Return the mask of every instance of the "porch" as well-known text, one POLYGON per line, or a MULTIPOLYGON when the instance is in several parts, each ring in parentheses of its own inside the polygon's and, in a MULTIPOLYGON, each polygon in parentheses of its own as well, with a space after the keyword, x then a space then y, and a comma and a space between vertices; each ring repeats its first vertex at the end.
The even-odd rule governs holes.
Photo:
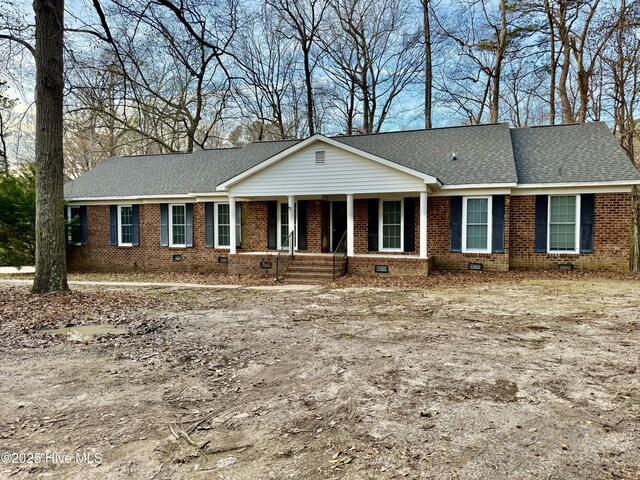
POLYGON ((427 192, 409 192, 401 195, 395 194, 368 195, 294 196, 261 198, 229 197, 229 224, 238 224, 230 240, 229 267, 229 274, 247 274, 270 275, 276 278, 301 282, 312 281, 329 281, 348 273, 363 275, 426 275, 433 264, 427 253, 427 192), (252 235, 248 240, 242 232, 252 235), (265 232, 264 236, 255 233, 265 232))

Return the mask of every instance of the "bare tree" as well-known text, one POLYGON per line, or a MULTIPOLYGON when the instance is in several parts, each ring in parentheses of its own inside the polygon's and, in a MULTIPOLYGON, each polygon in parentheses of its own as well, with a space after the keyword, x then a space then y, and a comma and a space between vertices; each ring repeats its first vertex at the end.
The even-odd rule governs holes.
POLYGON ((335 66, 328 73, 340 78, 340 84, 347 88, 350 96, 346 102, 348 106, 355 98, 361 107, 362 133, 380 132, 399 96, 405 89, 414 82, 421 69, 420 32, 407 21, 411 18, 411 11, 407 4, 398 0, 381 0, 375 3, 362 0, 332 0, 331 4, 334 15, 332 26, 324 40, 324 49, 335 66))
POLYGON ((266 4, 278 11, 288 26, 289 35, 298 42, 302 53, 304 80, 306 91, 306 106, 308 134, 312 137, 316 132, 314 106, 313 73, 317 60, 313 55, 313 50, 319 38, 320 29, 327 7, 327 0, 266 0, 266 4))
POLYGON ((500 120, 500 106, 502 73, 504 61, 512 61, 525 46, 522 41, 539 30, 527 22, 529 11, 517 8, 504 0, 500 0, 495 8, 495 3, 490 0, 476 0, 469 2, 459 1, 447 17, 434 16, 442 34, 451 41, 459 58, 451 68, 451 73, 440 82, 441 87, 458 109, 464 111, 470 123, 482 123, 486 111, 487 120, 492 124, 500 120))
POLYGON ((422 8, 423 18, 424 57, 425 61, 424 66, 425 84, 424 100, 425 104, 424 111, 424 122, 425 128, 432 128, 432 107, 433 77, 432 42, 431 27, 430 23, 431 11, 431 0, 420 0, 422 8))
POLYGON ((239 84, 236 88, 241 111, 252 119, 248 130, 256 133, 255 140, 296 138, 300 132, 300 123, 295 113, 302 99, 295 84, 298 79, 296 65, 300 52, 298 42, 286 36, 283 32, 283 20, 275 14, 270 7, 264 6, 262 12, 251 17, 251 27, 240 33, 236 55, 240 60, 239 68, 241 72, 239 84))
POLYGON ((64 201, 63 194, 63 89, 64 85, 63 68, 63 47, 64 15, 63 0, 34 0, 35 25, 36 97, 36 270, 32 292, 43 293, 68 290, 66 266, 66 242, 63 218, 64 201))
POLYGON ((4 93, 6 89, 6 82, 0 80, 0 167, 4 173, 9 173, 10 166, 8 153, 7 140, 10 134, 9 130, 9 126, 13 116, 13 110, 17 103, 17 99, 7 97, 4 93))

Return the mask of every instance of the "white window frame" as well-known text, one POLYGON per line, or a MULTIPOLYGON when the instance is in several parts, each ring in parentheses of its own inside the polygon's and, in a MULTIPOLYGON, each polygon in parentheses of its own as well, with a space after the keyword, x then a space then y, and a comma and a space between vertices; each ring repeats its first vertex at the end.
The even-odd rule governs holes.
POLYGON ((548 195, 547 228, 547 254, 579 254, 580 236, 580 226, 581 196, 578 194, 572 195, 559 194, 557 195, 548 195), (573 196, 576 198, 575 227, 575 248, 572 250, 551 250, 550 242, 551 232, 551 197, 563 197, 565 196, 573 196))
MULTIPOLYGON (((127 208, 127 207, 132 209, 132 205, 118 205, 117 212, 117 220, 118 226, 117 224, 118 240, 118 246, 130 247, 134 246, 132 242, 128 243, 123 243, 122 240, 122 227, 121 212, 122 208, 127 208)), ((133 223, 133 219, 132 217, 132 221, 133 223)))
MULTIPOLYGON (((279 249, 283 247, 281 235, 282 219, 281 210, 282 212, 282 205, 286 205, 288 213, 288 202, 278 202, 277 221, 277 244, 279 249)), ((294 210, 295 208, 294 217, 294 250, 297 250, 298 246, 298 231, 297 227, 298 221, 298 203, 297 199, 294 203, 294 210)))
POLYGON ((385 198, 379 200, 379 230, 378 234, 379 242, 379 252, 404 252, 404 198, 385 198), (401 208, 400 213, 400 248, 384 248, 383 227, 384 227, 383 222, 383 206, 384 202, 398 202, 399 200, 401 208))
POLYGON ((169 204, 169 233, 169 246, 172 247, 182 248, 186 248, 186 230, 187 226, 186 217, 186 204, 169 204), (185 243, 181 244, 177 244, 173 242, 173 206, 180 206, 184 207, 185 227, 185 243))
MULTIPOLYGON (((218 233, 219 229, 219 222, 218 209, 220 205, 229 205, 229 202, 218 202, 214 204, 214 242, 215 248, 222 249, 230 249, 230 245, 224 245, 219 243, 219 237, 218 233)), ((236 203, 236 234, 237 244, 241 239, 241 230, 242 232, 241 223, 241 209, 238 203, 236 203)))
POLYGON ((486 254, 492 252, 492 196, 463 196, 462 225, 462 253, 471 253, 486 254), (467 248, 467 208, 468 200, 474 200, 477 199, 482 199, 487 200, 487 249, 471 249, 467 248))
MULTIPOLYGON (((82 245, 82 240, 78 242, 72 242, 71 239, 71 229, 69 225, 69 231, 67 235, 67 240, 69 243, 69 245, 82 245)), ((67 207, 67 221, 70 225, 72 219, 73 221, 73 217, 71 215, 71 209, 76 208, 81 208, 79 207, 67 207)), ((80 226, 80 237, 82 237, 82 226, 80 226)), ((80 215, 78 215, 78 220, 80 217, 80 215)))

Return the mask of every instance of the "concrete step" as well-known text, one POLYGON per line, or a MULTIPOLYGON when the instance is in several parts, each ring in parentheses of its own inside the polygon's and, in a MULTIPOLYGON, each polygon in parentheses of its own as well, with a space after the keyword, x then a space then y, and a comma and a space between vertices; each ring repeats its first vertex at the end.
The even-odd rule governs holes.
POLYGON ((292 264, 287 268, 287 272, 307 272, 305 273, 314 272, 324 272, 333 273, 333 266, 316 266, 310 267, 304 266, 300 266, 292 264))
POLYGON ((285 278, 281 283, 289 284, 320 285, 330 283, 333 279, 321 279, 309 277, 305 277, 303 278, 285 278))
POLYGON ((311 278, 324 279, 328 279, 333 280, 333 273, 331 272, 287 272, 285 276, 286 279, 293 278, 311 278))
POLYGON ((317 265, 330 265, 334 264, 332 259, 326 260, 299 260, 294 258, 294 260, 290 262, 290 264, 301 265, 306 265, 310 266, 317 265))

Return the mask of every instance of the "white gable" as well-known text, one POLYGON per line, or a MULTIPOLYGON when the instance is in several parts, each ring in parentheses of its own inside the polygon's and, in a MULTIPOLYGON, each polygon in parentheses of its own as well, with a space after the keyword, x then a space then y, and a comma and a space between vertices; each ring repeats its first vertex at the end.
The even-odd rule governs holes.
POLYGON ((240 196, 322 195, 353 193, 415 192, 425 190, 425 180, 418 177, 321 141, 318 141, 229 187, 229 195, 240 196), (324 162, 316 162, 316 152, 324 152, 324 162))

